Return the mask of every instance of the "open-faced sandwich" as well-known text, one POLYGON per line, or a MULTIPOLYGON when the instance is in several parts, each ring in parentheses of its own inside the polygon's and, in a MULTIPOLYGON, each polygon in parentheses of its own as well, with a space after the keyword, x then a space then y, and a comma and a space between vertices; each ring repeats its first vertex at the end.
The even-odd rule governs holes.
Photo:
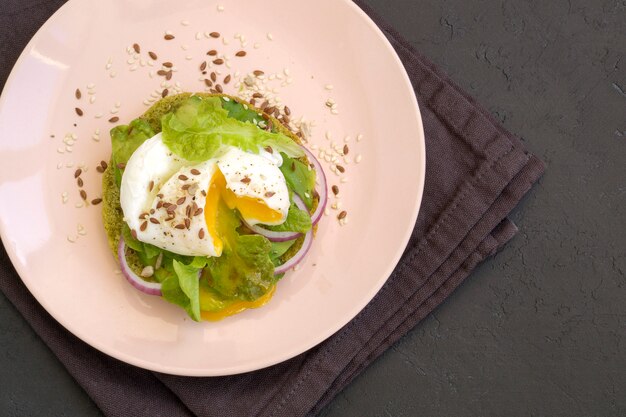
POLYGON ((123 274, 134 287, 146 293, 159 296, 184 308, 193 320, 217 320, 250 308, 260 307, 269 301, 280 278, 302 260, 311 246, 315 227, 323 213, 326 202, 326 182, 320 163, 300 143, 298 137, 273 117, 233 97, 224 95, 186 93, 163 98, 138 119, 111 129, 112 155, 103 179, 103 218, 111 248, 119 261, 123 274))

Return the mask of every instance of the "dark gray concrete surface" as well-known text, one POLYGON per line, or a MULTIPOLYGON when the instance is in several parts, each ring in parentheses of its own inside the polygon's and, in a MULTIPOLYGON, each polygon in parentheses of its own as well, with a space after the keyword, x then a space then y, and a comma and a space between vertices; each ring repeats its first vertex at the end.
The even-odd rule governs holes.
MULTIPOLYGON (((626 1, 596 0, 525 1, 481 0, 368 0, 373 7, 404 34, 416 48, 447 71, 455 81, 471 93, 549 165, 546 175, 511 217, 522 228, 518 236, 496 257, 479 267, 449 300, 362 374, 320 414, 324 417, 357 416, 626 416, 626 1)), ((0 416, 100 416, 99 411, 2 295, 0 295, 0 416)))

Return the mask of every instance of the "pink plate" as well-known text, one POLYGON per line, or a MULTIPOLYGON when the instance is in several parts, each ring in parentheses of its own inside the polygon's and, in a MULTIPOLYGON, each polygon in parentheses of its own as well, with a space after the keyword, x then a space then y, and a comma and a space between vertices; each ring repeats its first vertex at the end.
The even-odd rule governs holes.
POLYGON ((383 34, 361 10, 348 0, 288 1, 191 0, 177 3, 160 0, 95 2, 84 0, 70 0, 41 28, 23 52, 4 88, 0 104, 0 231, 4 245, 25 284, 45 309, 74 335, 110 356, 143 368, 166 373, 193 376, 217 376, 252 371, 289 359, 320 343, 345 325, 370 301, 390 275, 404 249, 414 225, 422 197, 425 168, 424 136, 418 106, 404 67, 383 34), (74 172, 81 164, 88 201, 101 195, 100 176, 95 167, 110 156, 109 119, 118 116, 121 124, 141 114, 162 90, 203 91, 205 87, 199 67, 211 48, 226 56, 228 65, 213 65, 208 71, 220 71, 218 80, 230 73, 233 81, 225 85, 225 92, 236 93, 236 83, 250 71, 263 69, 266 84, 292 109, 292 119, 312 121, 310 147, 316 154, 328 148, 330 161, 323 162, 331 185, 339 185, 339 198, 330 198, 328 214, 322 218, 314 245, 303 265, 283 278, 272 301, 262 309, 250 310, 216 323, 191 321, 181 309, 135 290, 125 281, 106 243, 99 206, 82 207, 74 172), (163 61, 173 61, 176 70, 169 82, 156 73, 163 61), (340 225, 336 216, 346 209, 348 224, 340 225), (329 148, 342 149, 346 143, 350 151, 345 157, 329 148), (330 169, 336 163, 346 167, 342 175, 330 169), (134 42, 142 48, 138 57, 132 49, 134 42), (239 49, 248 52, 244 58, 234 56, 239 49), (80 101, 74 96, 77 87, 82 91, 80 101), (147 52, 159 55, 154 63, 147 52), (211 37, 210 32, 220 32, 220 38, 211 37), (170 32, 175 39, 163 39, 170 32))

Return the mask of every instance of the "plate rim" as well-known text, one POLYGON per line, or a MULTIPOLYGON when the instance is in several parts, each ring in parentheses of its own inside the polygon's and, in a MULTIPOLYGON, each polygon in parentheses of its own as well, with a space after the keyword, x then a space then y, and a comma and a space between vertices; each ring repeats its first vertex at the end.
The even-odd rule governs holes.
MULTIPOLYGON (((357 14, 378 37, 390 51, 394 62, 399 68, 405 87, 410 91, 412 111, 415 115, 418 126, 417 138, 419 153, 417 162, 420 168, 416 197, 414 201, 414 211, 410 220, 413 226, 407 229, 393 258, 378 285, 372 286, 369 293, 362 303, 355 304, 352 309, 325 332, 320 334, 309 342, 282 353, 268 358, 263 361, 255 361, 253 366, 246 362, 242 365, 210 369, 204 368, 192 371, 188 368, 166 365, 154 366, 155 364, 106 346, 95 338, 80 332, 73 331, 70 321, 57 318, 46 306, 45 297, 38 297, 26 280, 21 277, 27 275, 16 253, 8 243, 6 232, 3 226, 4 222, 0 221, 0 236, 6 252, 20 279, 30 293, 49 315, 66 330, 86 344, 107 355, 123 362, 143 369, 177 376, 210 377, 234 375, 263 369, 291 359, 322 343, 341 330, 359 315, 375 297, 388 280, 398 264, 403 253, 406 248, 418 217, 423 197, 426 168, 426 157, 425 136, 422 117, 416 95, 406 69, 392 44, 382 30, 364 10, 351 0, 340 0, 343 4, 357 14)), ((12 84, 18 70, 28 53, 41 35, 56 17, 79 0, 70 0, 53 13, 35 33, 24 48, 13 66, 0 95, 0 113, 5 108, 7 99, 5 92, 12 84)))

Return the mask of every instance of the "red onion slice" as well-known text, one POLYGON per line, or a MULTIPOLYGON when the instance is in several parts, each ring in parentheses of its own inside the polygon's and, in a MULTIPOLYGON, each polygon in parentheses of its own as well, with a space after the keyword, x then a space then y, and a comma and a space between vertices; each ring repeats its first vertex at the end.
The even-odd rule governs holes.
POLYGON ((125 243, 123 238, 121 235, 118 246, 118 256, 122 272, 125 277, 132 286, 141 291, 149 295, 162 296, 161 287, 162 287, 160 283, 147 282, 133 272, 127 262, 125 254, 125 243))
POLYGON ((305 238, 301 248, 293 257, 283 264, 275 268, 274 275, 278 275, 286 272, 300 263, 305 257, 312 245, 313 238, 313 234, 312 229, 305 234, 305 238))
MULTIPOLYGON (((273 242, 283 242, 296 239, 302 234, 298 232, 292 232, 288 231, 284 232, 279 232, 268 230, 258 225, 250 225, 246 220, 242 218, 242 220, 248 228, 252 230, 255 233, 261 235, 265 237, 269 240, 273 242)), ((302 199, 297 195, 293 193, 294 202, 298 208, 307 212, 308 213, 307 208, 302 199)))
POLYGON ((302 148, 310 162, 313 166, 316 171, 319 182, 319 202, 317 207, 315 211, 311 216, 312 221, 312 225, 316 225, 321 218, 324 212, 327 202, 328 198, 327 187, 327 180, 323 169, 320 163, 316 157, 306 147, 302 146, 302 148))

